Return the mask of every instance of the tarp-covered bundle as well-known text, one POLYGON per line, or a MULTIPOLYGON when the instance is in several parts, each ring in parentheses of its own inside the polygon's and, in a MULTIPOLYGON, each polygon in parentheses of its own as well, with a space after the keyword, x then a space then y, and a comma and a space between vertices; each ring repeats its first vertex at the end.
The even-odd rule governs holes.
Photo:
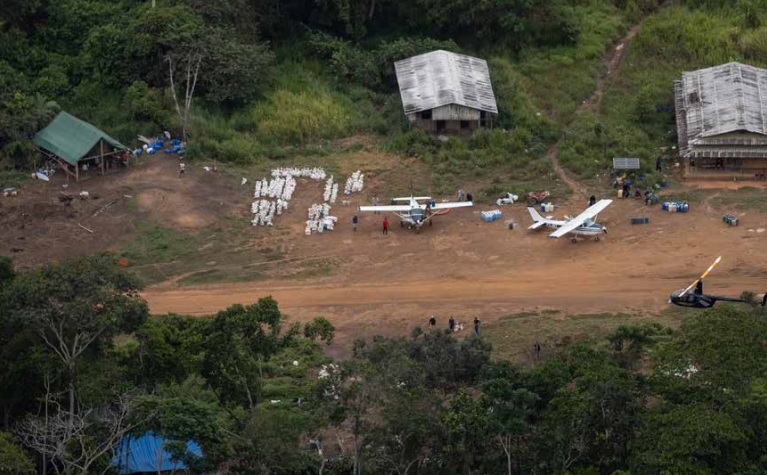
POLYGON ((51 123, 36 134, 33 141, 37 146, 54 154, 74 166, 92 150, 102 139, 116 149, 127 150, 129 149, 112 137, 92 125, 65 112, 60 112, 51 123))
MULTIPOLYGON (((139 473, 155 473, 168 471, 189 469, 183 461, 173 459, 173 457, 164 447, 165 439, 152 433, 148 433, 138 437, 131 436, 124 438, 116 449, 116 453, 111 464, 118 469, 120 475, 139 473)), ((202 457, 202 451, 198 444, 192 441, 186 441, 187 455, 202 457)))

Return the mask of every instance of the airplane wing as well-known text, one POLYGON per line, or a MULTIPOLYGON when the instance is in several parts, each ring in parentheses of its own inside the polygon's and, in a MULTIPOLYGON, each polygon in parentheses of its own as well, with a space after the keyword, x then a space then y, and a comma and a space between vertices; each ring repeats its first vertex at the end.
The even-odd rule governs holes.
POLYGON ((528 229, 537 229, 545 225, 550 225, 558 227, 564 226, 568 222, 563 220, 556 220, 545 218, 539 214, 537 210, 532 207, 527 207, 528 211, 532 218, 534 222, 528 229))
POLYGON ((430 209, 435 210, 449 209, 465 207, 469 207, 473 206, 473 202, 449 202, 447 203, 437 203, 433 206, 430 207, 430 209))
POLYGON ((393 198, 390 200, 395 201, 404 201, 408 202, 412 199, 417 200, 415 201, 424 200, 430 200, 433 198, 424 196, 422 197, 403 197, 393 198))
POLYGON ((606 208, 612 203, 612 200, 607 199, 603 199, 587 209, 583 212, 549 235, 552 238, 559 238, 571 232, 583 224, 585 221, 594 217, 606 208))
POLYGON ((412 208, 408 205, 386 205, 384 206, 361 206, 357 209, 361 212, 374 212, 378 211, 391 212, 405 212, 410 210, 412 208))

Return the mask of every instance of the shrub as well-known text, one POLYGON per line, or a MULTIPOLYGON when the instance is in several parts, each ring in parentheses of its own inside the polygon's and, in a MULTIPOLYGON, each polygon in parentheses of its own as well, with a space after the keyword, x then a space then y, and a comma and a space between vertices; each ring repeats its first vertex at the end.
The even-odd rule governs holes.
POLYGON ((339 103, 329 92, 317 90, 298 93, 281 89, 270 94, 265 102, 257 104, 252 111, 253 118, 258 125, 258 136, 261 140, 295 144, 319 138, 334 138, 342 135, 347 132, 350 124, 350 114, 344 105, 339 103))

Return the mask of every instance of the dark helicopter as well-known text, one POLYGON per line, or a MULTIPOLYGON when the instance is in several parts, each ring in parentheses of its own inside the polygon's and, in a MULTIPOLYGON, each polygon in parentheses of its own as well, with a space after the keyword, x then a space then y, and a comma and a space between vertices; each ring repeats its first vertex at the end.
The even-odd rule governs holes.
MULTIPOLYGON (((738 302, 745 303, 750 301, 743 298, 739 298, 722 296, 711 295, 703 293, 703 280, 721 260, 720 255, 698 279, 685 289, 681 289, 673 292, 670 296, 669 303, 684 307, 703 308, 711 308, 717 301, 738 302)), ((761 305, 764 306, 767 302, 767 293, 762 297, 761 305)))

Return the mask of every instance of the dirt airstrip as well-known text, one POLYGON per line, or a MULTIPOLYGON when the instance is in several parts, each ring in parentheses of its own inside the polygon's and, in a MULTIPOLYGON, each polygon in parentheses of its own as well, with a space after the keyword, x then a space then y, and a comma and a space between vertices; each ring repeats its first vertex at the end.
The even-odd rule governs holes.
MULTIPOLYGON (((439 217, 419 234, 401 228, 393 215, 390 234, 381 235, 381 215, 364 214, 357 232, 352 232, 351 221, 355 208, 376 193, 385 200, 398 188, 397 177, 412 170, 412 164, 398 164, 396 158, 362 152, 341 169, 342 178, 362 163, 375 163, 362 194, 351 196, 351 206, 335 205, 332 213, 340 218, 336 231, 310 236, 303 235, 306 208, 321 199, 322 183, 301 179, 290 208, 271 228, 251 228, 247 223, 252 191, 250 185, 240 186, 240 175, 211 174, 191 165, 185 178, 176 177, 177 161, 159 157, 127 173, 89 180, 65 189, 55 180, 46 187, 33 181, 17 198, 0 198, 0 254, 13 256, 19 267, 33 266, 45 261, 103 250, 119 251, 134 238, 138 221, 152 222, 189 235, 204 236, 227 220, 236 222, 243 237, 229 248, 211 253, 203 242, 191 259, 190 273, 218 272, 218 283, 187 285, 179 274, 147 288, 144 293, 153 314, 209 315, 234 303, 248 303, 272 294, 290 320, 306 321, 322 314, 337 326, 339 347, 351 339, 379 334, 406 334, 413 326, 424 325, 432 313, 443 325, 450 314, 467 323, 478 315, 489 332, 501 317, 522 312, 560 311, 559 317, 605 312, 644 315, 664 310, 669 292, 685 286, 719 254, 724 260, 707 281, 707 290, 726 293, 767 291, 767 215, 756 211, 741 212, 742 226, 730 227, 721 222, 722 210, 705 200, 685 214, 671 214, 633 199, 617 200, 599 217, 610 231, 600 242, 548 239, 546 230, 527 231, 530 219, 523 203, 502 207, 503 220, 483 223, 478 212, 497 207, 486 202, 439 217), (74 194, 83 189, 99 195, 99 200, 74 201, 68 207, 58 201, 61 191, 74 194), (241 282, 220 283, 241 270, 267 268, 271 270, 241 282), (289 271, 321 258, 324 263, 322 269, 293 275, 289 271), (650 224, 630 225, 630 216, 649 216, 650 224), (509 231, 506 219, 515 219, 517 228, 509 231)), ((578 214, 587 203, 559 201, 554 215, 578 214)), ((705 190, 700 193, 727 194, 728 190, 705 190)))

